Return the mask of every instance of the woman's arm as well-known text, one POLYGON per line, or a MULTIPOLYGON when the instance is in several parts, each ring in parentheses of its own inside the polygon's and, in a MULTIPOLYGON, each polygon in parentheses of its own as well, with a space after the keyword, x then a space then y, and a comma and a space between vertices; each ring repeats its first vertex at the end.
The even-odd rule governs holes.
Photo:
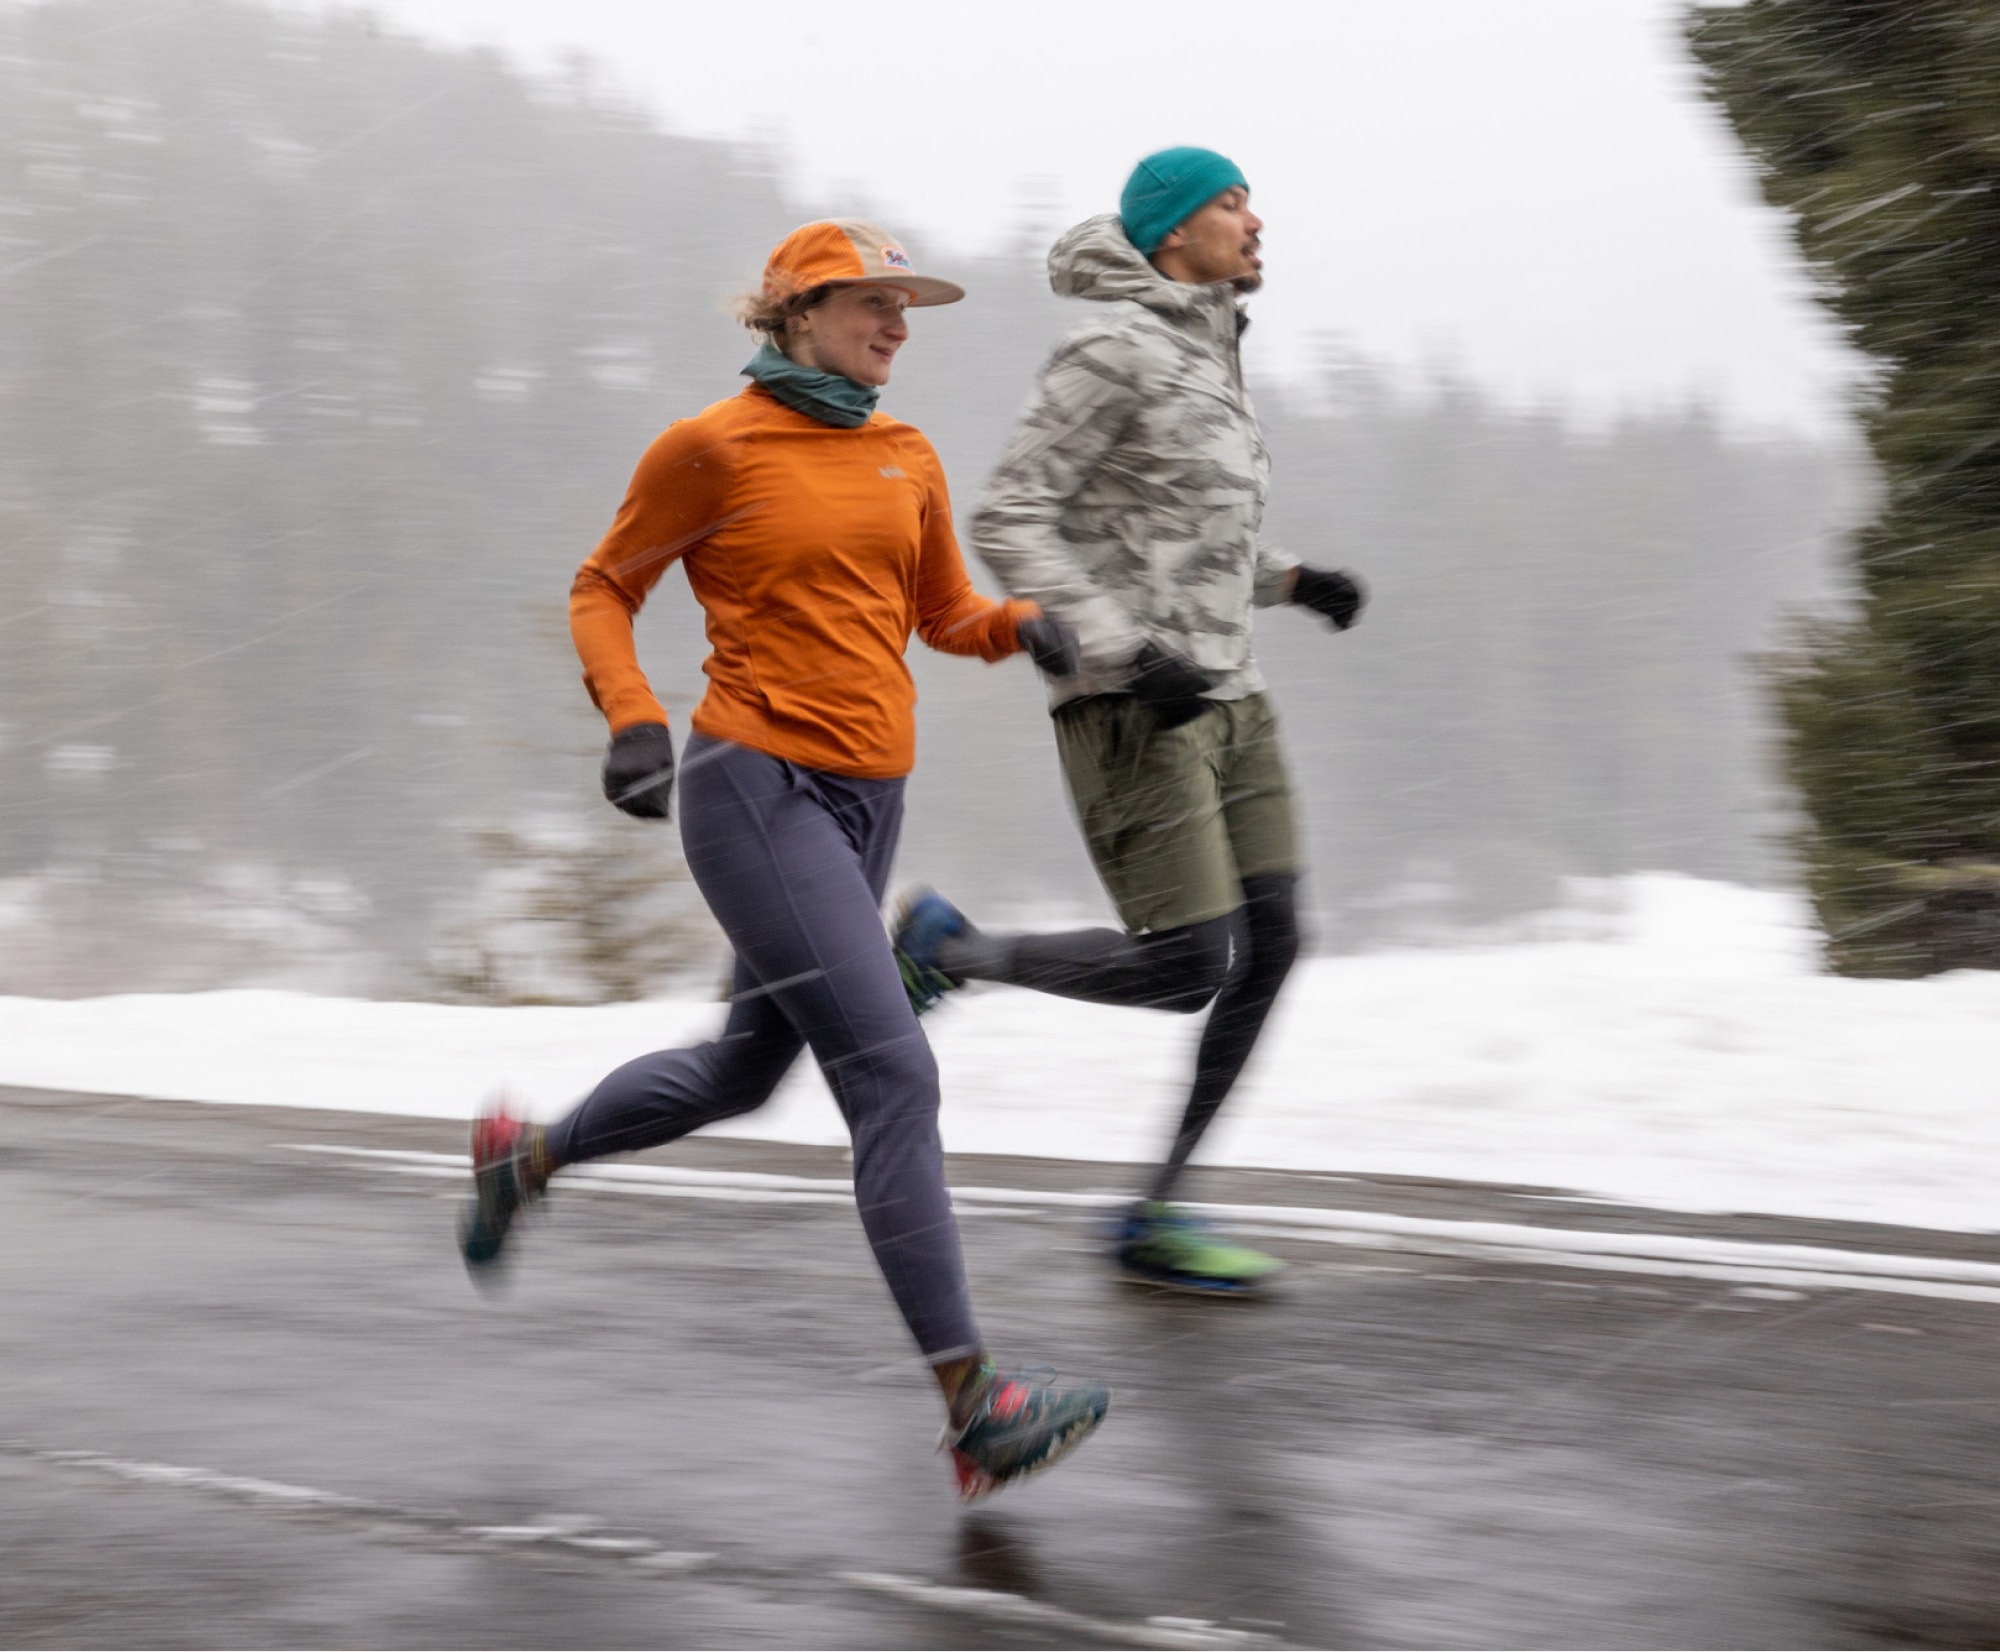
POLYGON ((640 461, 610 530, 574 577, 569 606, 571 636, 582 664, 584 684, 614 733, 638 724, 668 721, 637 660, 632 621, 668 565, 708 535, 719 523, 727 473, 719 451, 689 420, 671 427, 654 441, 640 461))
POLYGON ((948 493, 941 464, 927 447, 928 486, 916 590, 917 633, 929 647, 944 652, 996 661, 1021 650, 1017 623, 1041 614, 1036 603, 1021 601, 996 602, 980 594, 970 583, 952 525, 948 493))

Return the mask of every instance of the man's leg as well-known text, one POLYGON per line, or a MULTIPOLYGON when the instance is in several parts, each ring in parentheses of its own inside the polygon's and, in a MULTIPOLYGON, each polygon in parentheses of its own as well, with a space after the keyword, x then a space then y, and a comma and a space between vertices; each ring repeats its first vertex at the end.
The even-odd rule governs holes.
POLYGON ((939 938, 933 962, 948 977, 1010 981, 1105 1002, 1146 1002, 1195 1009, 1214 993, 1214 1007, 1199 1046, 1193 1082, 1174 1141, 1145 1201, 1127 1219, 1120 1257, 1132 1272, 1184 1288, 1225 1292, 1247 1289, 1279 1267, 1272 1258, 1215 1241, 1165 1204, 1190 1157, 1237 1081, 1297 953, 1297 845, 1289 782, 1269 701, 1261 695, 1218 705, 1186 727, 1178 743, 1148 741, 1138 705, 1106 701, 1085 719, 1058 721, 1065 771, 1096 865, 1128 923, 1216 898, 1213 880, 1222 879, 1236 912, 1162 933, 1125 937, 1106 931, 1050 937, 985 934, 971 928, 939 938), (1109 991, 1143 976, 1132 960, 1150 945, 1183 960, 1177 980, 1201 983, 1174 1000, 1156 986, 1151 997, 1109 991), (1187 966, 1189 954, 1204 955, 1202 971, 1187 966))
POLYGON ((1234 1086, 1297 955, 1296 874, 1282 871, 1244 878, 1245 903, 1241 916, 1242 949, 1213 1007, 1199 1043, 1192 1091, 1168 1156, 1156 1175, 1149 1196, 1158 1202, 1168 1200, 1183 1168, 1234 1086))
POLYGON ((1243 899, 1228 841, 1217 744, 1228 718, 1222 705, 1175 729, 1161 730, 1152 709, 1129 697, 1108 696, 1068 705, 1056 714, 1056 733, 1065 779, 1094 864, 1127 929, 1035 934, 985 932, 964 923, 955 933, 939 933, 920 959, 952 982, 994 980, 1091 1002, 1193 1013, 1209 1005, 1228 977, 1236 913, 1243 899))
POLYGON ((1149 1197, 1128 1216, 1120 1252, 1121 1265, 1135 1277, 1206 1294, 1238 1294, 1255 1289, 1282 1266, 1272 1257, 1222 1241, 1167 1203, 1190 1157, 1239 1077, 1298 952, 1296 823, 1275 717, 1263 695, 1230 704, 1222 714, 1226 736, 1218 745, 1224 812, 1232 858, 1240 869, 1244 904, 1240 917, 1237 957, 1201 1038, 1190 1096, 1168 1155, 1154 1179, 1149 1197))
POLYGON ((1296 905, 1299 859, 1295 813, 1275 715, 1265 694, 1227 704, 1218 714, 1223 737, 1216 744, 1223 819, 1244 899, 1237 935, 1237 957, 1203 1033, 1188 1103, 1171 1149, 1155 1181, 1152 1197, 1163 1201, 1239 1077, 1297 955, 1299 942, 1296 905))
POLYGON ((1014 985, 1094 1003, 1194 1013, 1210 1004, 1227 978, 1231 956, 1233 918, 1225 916, 1181 928, 1138 936, 1106 928, 1050 933, 997 933, 967 928, 940 941, 935 954, 937 968, 957 980, 980 980, 1014 985))

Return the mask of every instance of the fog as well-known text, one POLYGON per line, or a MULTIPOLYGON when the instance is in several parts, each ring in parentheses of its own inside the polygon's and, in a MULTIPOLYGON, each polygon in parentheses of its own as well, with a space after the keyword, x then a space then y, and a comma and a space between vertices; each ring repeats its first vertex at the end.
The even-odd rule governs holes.
MULTIPOLYGON (((733 392, 752 345, 725 313, 782 232, 826 207, 790 197, 767 152, 673 135, 587 77, 531 81, 496 58, 389 37, 357 17, 94 0, 0 10, 0 928, 0 990, 51 995, 257 983, 365 993, 517 998, 618 996, 714 958, 674 857, 672 834, 616 817, 596 790, 604 728, 583 693, 564 620, 570 576, 606 526, 637 456, 663 425, 733 392), (575 963, 612 921, 617 968, 575 963)), ((1284 721, 1306 820, 1315 944, 1324 952, 1462 934, 1555 901, 1564 877, 1657 869, 1767 885, 1788 881, 1787 812, 1754 656, 1783 642, 1789 615, 1837 603, 1840 535, 1867 510, 1869 471, 1854 451, 1734 433, 1702 406, 1590 425, 1499 404, 1468 383, 1382 367, 1328 344, 1314 370, 1254 387, 1276 460, 1267 531, 1313 563, 1355 569, 1374 598, 1360 626, 1340 637, 1297 610, 1262 614, 1257 645, 1284 721)), ((1035 916, 1098 908, 1095 886, 1066 810, 1039 687, 1023 661, 991 667, 916 651, 921 735, 900 875, 936 881, 971 912, 1035 916)), ((969 303, 920 315, 883 406, 935 440, 964 515, 1066 314, 1040 273, 1052 225, 1026 210, 1014 238, 988 255, 925 260, 969 287, 969 303)), ((700 615, 672 573, 639 620, 641 658, 681 732, 702 684, 700 615)))

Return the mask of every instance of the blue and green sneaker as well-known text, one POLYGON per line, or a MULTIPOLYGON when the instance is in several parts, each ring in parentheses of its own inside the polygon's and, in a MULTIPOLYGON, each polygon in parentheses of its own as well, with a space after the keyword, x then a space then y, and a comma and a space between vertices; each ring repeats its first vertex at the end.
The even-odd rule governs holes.
POLYGON ((1103 1384, 1087 1381, 1057 1387, 1052 1377, 1038 1382, 998 1371, 989 1363, 981 1369, 979 1379, 985 1383, 970 1420, 960 1429, 947 1427, 939 1448, 949 1450, 961 1500, 974 1501, 1053 1465, 1077 1446, 1102 1422, 1110 1403, 1110 1391, 1103 1384))
POLYGON ((1212 1296, 1242 1296, 1256 1293, 1285 1266, 1275 1257, 1221 1240, 1207 1223, 1176 1206, 1158 1201, 1144 1201, 1132 1207, 1113 1230, 1116 1261, 1128 1278, 1159 1287, 1212 1296))
POLYGON ((962 913, 933 890, 921 889, 903 897, 892 924, 892 940, 897 964, 913 1010, 920 1016, 940 1003, 945 994, 960 987, 964 983, 941 970, 936 959, 942 942, 967 933, 971 926, 962 913))

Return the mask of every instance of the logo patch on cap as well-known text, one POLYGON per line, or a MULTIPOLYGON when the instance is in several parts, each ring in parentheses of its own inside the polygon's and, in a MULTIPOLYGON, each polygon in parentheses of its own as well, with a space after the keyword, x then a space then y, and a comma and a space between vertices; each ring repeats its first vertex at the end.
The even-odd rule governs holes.
POLYGON ((909 258, 901 249, 894 246, 886 245, 879 250, 883 264, 887 267, 914 273, 914 268, 909 258))

